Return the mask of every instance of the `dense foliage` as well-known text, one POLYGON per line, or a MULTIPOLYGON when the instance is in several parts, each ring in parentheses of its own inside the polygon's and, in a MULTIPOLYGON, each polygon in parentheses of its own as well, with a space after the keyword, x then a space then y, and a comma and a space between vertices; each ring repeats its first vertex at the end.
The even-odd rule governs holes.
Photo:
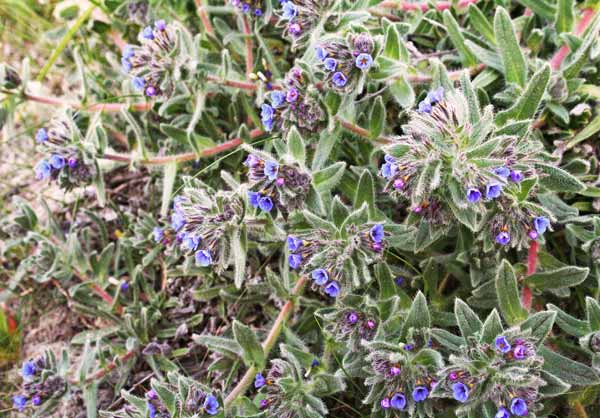
POLYGON ((0 345, 21 374, 13 380, 6 409, 17 416, 106 417, 275 417, 282 418, 355 417, 600 417, 600 41, 600 3, 596 0, 459 0, 455 1, 341 0, 104 0, 42 6, 25 0, 14 18, 13 41, 36 45, 16 51, 0 66, 2 141, 25 140, 29 182, 41 197, 15 188, 3 193, 0 226, 1 294, 0 345), (41 306, 65 305, 79 328, 60 348, 47 346, 17 361, 22 335, 28 335, 22 307, 28 297, 41 306), (31 29, 18 24, 19 12, 32 19, 31 29))

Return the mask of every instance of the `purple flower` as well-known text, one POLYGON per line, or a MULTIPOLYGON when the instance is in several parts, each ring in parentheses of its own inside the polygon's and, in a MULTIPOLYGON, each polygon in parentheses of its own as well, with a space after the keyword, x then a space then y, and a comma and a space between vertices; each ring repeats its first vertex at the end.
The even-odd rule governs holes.
POLYGON ((176 231, 178 231, 184 226, 186 222, 184 216, 178 212, 174 212, 171 217, 171 224, 172 228, 176 231))
POLYGON ((319 360, 315 358, 316 359, 313 359, 311 363, 311 367, 318 367, 320 364, 319 360))
POLYGON ((242 6, 242 12, 247 14, 250 9, 250 5, 248 3, 244 3, 242 6))
POLYGON ((518 360, 522 360, 526 358, 527 356, 527 348, 523 345, 519 344, 514 348, 513 353, 514 358, 518 360))
POLYGON ((402 179, 399 178, 394 180, 393 185, 394 189, 403 189, 405 185, 405 183, 403 179, 402 179))
POLYGON ((263 13, 262 10, 257 8, 256 10, 255 8, 254 15, 258 17, 262 16, 263 13))
POLYGON ((21 373, 22 377, 26 380, 30 380, 36 373, 37 369, 34 362, 29 361, 25 361, 22 366, 21 373))
POLYGON ((337 61, 333 58, 326 58, 324 61, 324 67, 327 71, 334 72, 337 66, 337 61))
POLYGON ((421 402, 425 400, 429 395, 429 390, 424 386, 417 386, 413 391, 412 396, 415 402, 421 402))
POLYGON ((348 313, 346 317, 347 323, 351 325, 352 325, 356 324, 358 320, 358 316, 356 312, 352 311, 353 312, 348 313))
POLYGON ((311 276, 313 280, 317 285, 322 286, 326 284, 329 279, 329 276, 326 270, 320 268, 313 271, 312 270, 311 276))
POLYGON ((539 236, 539 234, 534 230, 530 230, 528 233, 529 238, 533 240, 536 240, 539 236))
POLYGON ((414 345, 412 344, 405 344, 403 348, 406 351, 412 351, 414 349, 414 345))
POLYGON ((40 160, 37 164, 34 169, 36 178, 39 180, 44 180, 50 177, 51 173, 52 167, 46 160, 40 160))
POLYGON ((356 59, 355 63, 356 67, 364 71, 365 70, 369 69, 370 67, 373 63, 373 59, 371 55, 364 53, 360 53, 356 59))
POLYGON ((381 174, 384 178, 389 179, 394 176, 397 172, 398 168, 395 162, 385 162, 381 167, 381 174))
POLYGON ((122 57, 127 59, 131 58, 135 55, 135 51, 132 45, 128 44, 124 47, 122 54, 122 57))
POLYGON ((497 350, 505 354, 511 350, 511 346, 506 337, 504 336, 497 336, 495 340, 495 346, 497 350))
POLYGON ((288 29, 290 34, 293 36, 298 36, 302 33, 302 29, 300 25, 297 23, 294 23, 290 24, 288 29))
POLYGON ((528 415, 528 408, 527 404, 523 399, 519 398, 514 398, 513 400, 512 398, 510 409, 511 413, 517 416, 524 416, 528 415))
POLYGON ((148 26, 144 28, 142 32, 142 37, 145 39, 149 40, 153 40, 154 39, 154 35, 152 27, 148 26))
POLYGON ((317 46, 315 49, 315 53, 318 60, 320 61, 324 61, 328 56, 329 55, 326 49, 320 46, 317 46))
POLYGON ((272 103, 273 108, 277 108, 282 105, 285 100, 286 97, 284 93, 280 91, 273 91, 270 95, 271 105, 272 103))
POLYGON ((490 182, 486 187, 486 198, 490 200, 496 198, 500 196, 503 188, 501 184, 496 182, 490 182))
POLYGON ((387 398, 383 398, 380 403, 382 409, 389 409, 390 407, 390 399, 386 397, 387 398))
POLYGON ((78 162, 76 158, 72 157, 68 159, 68 166, 71 168, 75 168, 77 166, 78 162))
POLYGON ((394 281, 397 286, 403 286, 406 280, 403 276, 399 276, 395 278, 394 281))
POLYGON ((432 107, 431 103, 427 100, 424 100, 420 102, 418 106, 418 111, 422 113, 429 113, 432 111, 432 107))
POLYGON ((271 211, 273 207, 273 203, 270 197, 266 196, 261 198, 260 199, 258 205, 260 209, 266 212, 270 212, 271 211))
POLYGON ((274 112, 273 107, 267 104, 262 104, 261 109, 261 118, 262 122, 271 121, 274 115, 274 112))
POLYGON ((514 170, 510 172, 510 177, 511 181, 515 183, 519 183, 522 181, 523 177, 523 175, 521 171, 517 170, 514 170))
POLYGON ((384 232, 383 225, 381 224, 376 224, 376 225, 372 227, 369 233, 371 238, 373 242, 377 243, 381 243, 384 237, 384 232))
POLYGON ((258 389, 262 387, 266 384, 266 381, 264 377, 261 373, 257 373, 255 377, 254 383, 254 387, 258 389))
POLYGON ((279 168, 279 164, 276 162, 270 161, 266 161, 265 163, 264 172, 267 177, 271 180, 273 180, 277 177, 279 168))
POLYGON ((454 399, 462 403, 464 403, 468 400, 470 391, 468 387, 463 383, 459 382, 454 384, 453 383, 452 388, 454 399))
POLYGON ((146 83, 144 78, 140 77, 134 77, 132 81, 132 86, 133 84, 134 89, 139 91, 143 89, 144 88, 146 83))
POLYGON ((155 28, 160 31, 165 31, 167 26, 165 20, 159 20, 155 22, 155 28))
POLYGON ((40 395, 34 395, 32 398, 32 404, 33 406, 37 406, 41 405, 42 401, 42 399, 40 395))
POLYGON ((261 161, 262 160, 258 157, 252 154, 249 154, 243 164, 250 168, 253 168, 257 166, 261 161))
POLYGON ((327 295, 333 298, 337 297, 339 295, 340 289, 339 283, 335 281, 331 281, 325 286, 324 291, 327 295))
POLYGON ((47 129, 42 128, 37 131, 35 138, 38 143, 45 143, 48 139, 48 134, 46 130, 47 129))
POLYGON ((401 372, 401 368, 397 366, 392 366, 390 369, 390 374, 393 376, 398 376, 401 372))
POLYGON ((295 269, 297 269, 300 265, 302 261, 302 256, 299 254, 290 254, 288 258, 288 261, 290 268, 295 269))
POLYGON ((196 250, 200 243, 201 242, 201 238, 197 236, 191 234, 187 234, 183 239, 181 246, 183 250, 194 251, 196 250))
POLYGON ((152 418, 156 418, 156 408, 153 403, 147 402, 147 405, 149 413, 149 417, 152 418))
POLYGON ((303 244, 302 240, 291 235, 287 237, 287 244, 289 251, 294 252, 298 250, 303 244))
POLYGON ((202 267, 206 267, 212 264, 213 260, 212 259, 211 253, 207 250, 200 250, 195 253, 195 255, 196 263, 202 267))
POLYGON ((503 178, 507 178, 510 174, 510 170, 508 168, 504 167, 498 167, 493 170, 493 171, 496 175, 503 178))
POLYGON ((50 157, 50 165, 54 168, 58 170, 62 169, 65 166, 66 162, 65 158, 60 155, 56 154, 52 154, 50 157))
POLYGON ((123 71, 127 73, 131 71, 132 67, 132 65, 129 59, 124 57, 122 57, 121 60, 121 64, 123 71))
POLYGON ((444 98, 444 88, 442 87, 438 87, 438 88, 434 90, 429 92, 426 97, 426 100, 431 104, 435 104, 442 101, 444 98))
POLYGON ((539 235, 541 235, 545 233, 547 229, 550 224, 550 222, 547 217, 541 216, 537 217, 533 220, 533 224, 536 231, 539 235))
POLYGON ((13 403, 14 407, 18 409, 19 413, 23 411, 27 403, 27 399, 25 396, 19 395, 15 395, 17 396, 13 396, 13 403))
POLYGON ((289 104, 290 103, 296 102, 299 96, 299 93, 297 89, 292 87, 292 88, 289 89, 286 95, 286 100, 289 104))
POLYGON ((343 87, 347 84, 347 80, 346 76, 343 73, 339 72, 335 72, 332 78, 332 82, 338 87, 343 87))
POLYGON ((496 235, 495 239, 498 244, 503 245, 503 246, 508 244, 510 240, 510 235, 508 232, 504 231, 503 231, 496 235))
POLYGON ((261 399, 263 400, 260 400, 259 407, 262 411, 263 410, 268 406, 268 401, 266 399, 261 399))
POLYGON ((145 91, 146 96, 151 97, 155 96, 157 91, 156 92, 156 88, 153 86, 148 86, 145 91))
POLYGON ((298 12, 296 6, 292 3, 290 2, 286 2, 283 6, 282 11, 282 18, 286 20, 291 20, 296 16, 298 12))
POLYGON ((406 406, 406 398, 403 393, 396 393, 392 396, 390 404, 392 408, 399 410, 403 410, 406 406))
POLYGON ((203 404, 203 407, 206 413, 210 415, 216 415, 218 412, 219 404, 217 399, 214 395, 210 394, 206 397, 206 398, 203 404))
POLYGON ((251 191, 249 191, 248 194, 248 199, 249 203, 252 207, 257 208, 259 207, 259 202, 261 198, 262 197, 260 193, 251 191))
POLYGON ((146 397, 151 400, 157 400, 158 398, 158 396, 156 392, 152 389, 146 393, 146 397))
POLYGON ((472 203, 474 203, 478 202, 481 198, 482 194, 481 193, 478 189, 475 188, 471 188, 467 190, 467 200, 472 203))
POLYGON ((500 407, 497 412, 494 418, 510 418, 510 414, 508 410, 504 407, 500 407))

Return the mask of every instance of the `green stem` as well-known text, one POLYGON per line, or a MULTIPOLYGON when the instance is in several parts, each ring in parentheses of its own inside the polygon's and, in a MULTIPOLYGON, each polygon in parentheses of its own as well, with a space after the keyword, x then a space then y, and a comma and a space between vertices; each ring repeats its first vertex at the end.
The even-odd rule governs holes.
POLYGON ((576 417, 579 418, 588 418, 588 416, 583 406, 580 401, 575 401, 573 405, 573 411, 576 417))
POLYGON ((90 16, 96 7, 97 6, 93 5, 88 8, 75 22, 67 32, 53 52, 51 56, 42 69, 38 76, 36 80, 41 82, 45 77, 55 62, 71 40, 75 34, 83 24, 90 16))
MULTIPOLYGON (((267 357, 275 344, 284 326, 287 322, 293 310, 295 303, 295 298, 301 294, 308 278, 302 276, 298 281, 290 294, 290 298, 283 307, 276 319, 268 335, 262 344, 264 355, 267 357)), ((224 400, 224 408, 228 409, 231 405, 239 396, 243 395, 248 387, 253 381, 256 374, 260 371, 258 367, 252 365, 246 372, 242 378, 234 388, 224 400)))

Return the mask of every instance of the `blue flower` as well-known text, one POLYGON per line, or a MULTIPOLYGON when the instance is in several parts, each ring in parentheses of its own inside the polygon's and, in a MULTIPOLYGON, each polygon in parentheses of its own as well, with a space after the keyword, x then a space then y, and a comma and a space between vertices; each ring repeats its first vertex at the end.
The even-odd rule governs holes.
POLYGON ((259 200, 259 208, 264 211, 266 212, 270 212, 271 211, 273 207, 273 203, 270 197, 267 196, 263 197, 259 200))
POLYGON ((152 403, 148 402, 147 401, 147 405, 149 413, 149 417, 152 418, 156 418, 156 408, 152 403))
POLYGON ((263 123, 267 122, 272 121, 274 114, 274 108, 269 105, 265 103, 266 104, 262 104, 261 109, 261 119, 263 123))
POLYGON ((154 39, 154 35, 152 27, 148 26, 144 28, 142 32, 142 37, 145 39, 152 40, 154 39))
POLYGON ((135 51, 132 45, 127 44, 124 48, 122 53, 122 57, 126 59, 132 58, 135 54, 135 51))
POLYGON ((132 84, 135 90, 139 90, 137 91, 144 89, 144 87, 146 83, 144 78, 140 77, 134 77, 132 80, 132 84))
POLYGON ((50 165, 54 168, 58 170, 62 169, 65 166, 66 162, 65 158, 60 155, 56 154, 52 154, 50 157, 50 165))
POLYGON ((315 358, 316 359, 313 359, 311 363, 311 367, 318 367, 320 364, 319 360, 315 358))
POLYGON ((215 415, 218 413, 219 403, 217 399, 214 395, 210 394, 206 397, 206 398, 203 404, 203 407, 206 413, 210 415, 215 415))
POLYGON ((155 27, 157 30, 162 31, 166 30, 166 25, 167 27, 165 20, 159 20, 155 22, 155 27))
POLYGON ((179 231, 186 223, 184 216, 180 213, 176 212, 174 212, 171 217, 171 224, 172 228, 176 231, 179 231))
POLYGON ((292 87, 292 88, 289 89, 286 95, 286 100, 288 103, 292 103, 296 102, 299 96, 299 93, 297 89, 292 87))
POLYGON ((42 128, 37 131, 35 138, 38 143, 45 143, 48 139, 48 134, 46 130, 47 129, 42 128))
POLYGON ((258 157, 252 154, 249 154, 243 164, 250 168, 253 168, 257 166, 262 160, 258 157))
POLYGON ((273 120, 271 119, 269 120, 264 120, 262 121, 265 131, 270 132, 272 131, 273 127, 273 120))
POLYGON ((536 217, 533 221, 533 223, 534 227, 537 232, 537 233, 541 235, 545 233, 550 223, 549 219, 543 216, 539 216, 541 217, 536 217))
POLYGON ((129 59, 124 57, 121 58, 121 63, 123 70, 123 71, 127 73, 131 71, 132 67, 132 65, 129 59))
POLYGON ((418 111, 422 113, 430 113, 432 110, 432 106, 430 102, 426 99, 426 100, 421 101, 418 106, 418 111))
POLYGON ((463 383, 459 382, 452 385, 452 388, 454 399, 462 403, 464 403, 468 400, 470 391, 469 390, 468 386, 463 383))
POLYGON ((195 251, 199 245, 201 241, 201 238, 197 236, 191 234, 187 234, 183 240, 181 246, 183 250, 195 251))
POLYGON ((298 12, 296 7, 293 3, 289 2, 286 2, 283 7, 282 9, 283 13, 282 14, 282 18, 286 20, 291 20, 296 16, 298 12))
POLYGON ((376 225, 372 227, 369 233, 372 240, 376 243, 381 243, 384 237, 384 232, 383 225, 381 224, 376 224, 376 225))
POLYGON ((508 244, 510 241, 510 234, 507 232, 503 231, 498 234, 495 239, 498 244, 503 245, 503 246, 508 244))
POLYGON ((40 395, 36 395, 32 397, 32 405, 35 406, 39 406, 42 402, 41 396, 40 395))
POLYGON ((302 256, 299 254, 290 254, 288 258, 288 261, 290 268, 295 269, 297 269, 301 264, 302 260, 302 256))
POLYGON ((494 418, 510 418, 510 414, 508 410, 504 407, 500 407, 497 412, 494 418))
POLYGON ((196 263, 201 266, 205 267, 211 265, 213 261, 210 252, 207 250, 200 250, 195 253, 195 255, 196 263))
POLYGON ((502 191, 503 187, 500 183, 494 182, 490 182, 486 187, 486 198, 491 200, 496 198, 500 196, 502 191))
POLYGON ((386 397, 387 398, 383 398, 380 402, 381 408, 385 410, 390 408, 390 399, 386 397))
POLYGON ((242 6, 242 12, 244 13, 248 13, 250 9, 250 5, 248 3, 244 3, 242 6))
POLYGON ((302 245, 303 244, 302 240, 301 240, 291 235, 287 237, 287 244, 289 251, 294 252, 298 250, 302 245))
POLYGON ((493 170, 494 174, 503 178, 507 178, 510 174, 510 170, 508 168, 504 167, 498 167, 493 170))
POLYGON ((44 180, 50 177, 51 173, 52 167, 46 160, 40 160, 35 167, 34 172, 35 170, 35 175, 38 180, 44 180))
POLYGON ((510 172, 510 177, 511 181, 515 183, 519 183, 522 181, 523 177, 523 175, 521 171, 517 170, 514 170, 510 172))
POLYGON ((389 179, 391 178, 397 173, 398 169, 397 165, 393 162, 392 163, 388 162, 385 162, 381 167, 381 174, 384 178, 389 179))
POLYGON ((467 200, 472 203, 474 203, 478 202, 481 198, 482 194, 479 190, 474 188, 471 188, 467 190, 467 200))
POLYGON ((519 398, 514 398, 513 400, 512 398, 510 409, 511 413, 517 416, 524 416, 528 415, 528 408, 527 404, 523 399, 519 398))
POLYGON ((270 97, 271 103, 274 108, 278 108, 280 106, 284 103, 286 97, 284 93, 280 91, 273 91, 270 95, 270 97))
POLYGON ((347 80, 346 76, 343 73, 339 72, 335 72, 332 78, 332 82, 338 87, 343 87, 347 84, 347 80))
POLYGON ((261 198, 262 197, 260 193, 251 191, 249 191, 248 194, 248 199, 249 203, 252 207, 257 208, 259 207, 259 202, 261 198))
POLYGON ((35 375, 37 371, 36 367, 34 363, 30 361, 27 361, 23 363, 21 372, 22 376, 25 380, 29 380, 31 378, 35 375))
POLYGON ((313 271, 312 271, 311 275, 313 280, 317 285, 322 286, 326 284, 329 279, 329 276, 326 270, 320 268, 313 271))
POLYGON ((262 387, 266 384, 266 381, 264 377, 261 373, 257 373, 255 377, 254 383, 254 387, 258 389, 262 387))
POLYGON ((426 97, 426 100, 431 104, 435 104, 441 102, 444 98, 444 88, 442 87, 438 87, 438 88, 434 90, 429 92, 426 97))
POLYGON ((319 61, 324 61, 328 56, 329 55, 326 49, 320 46, 317 46, 315 49, 316 56, 319 61))
POLYGON ((325 286, 324 291, 327 295, 333 298, 337 297, 339 295, 340 289, 339 283, 335 281, 331 281, 325 286))
POLYGON ((357 56, 355 63, 358 68, 364 71, 365 70, 369 69, 370 67, 373 63, 373 59, 371 55, 366 53, 362 53, 357 56))
POLYGON ((264 172, 267 177, 271 180, 275 180, 278 174, 279 166, 280 165, 276 162, 270 161, 266 161, 265 163, 264 172))
POLYGON ((429 390, 424 386, 417 386, 413 391, 412 396, 415 402, 421 402, 425 400, 429 395, 429 390))
POLYGON ((13 396, 13 405, 21 412, 23 411, 27 403, 27 399, 25 396, 19 395, 15 395, 17 396, 13 396))
POLYGON ((414 345, 412 344, 405 344, 403 348, 404 348, 405 351, 412 351, 414 349, 414 345))
POLYGON ((399 410, 403 410, 406 406, 406 398, 404 394, 402 393, 396 393, 392 396, 390 404, 392 408, 399 410))
POLYGON ((255 9, 254 13, 256 17, 257 16, 258 17, 262 16, 263 13, 261 9, 255 9))
POLYGON ((337 66, 337 61, 333 58, 326 58, 324 61, 324 68, 329 71, 331 72, 335 71, 335 70, 337 66))
POLYGON ((507 353, 511 350, 511 346, 506 337, 504 336, 498 336, 495 340, 495 345, 496 349, 503 353, 507 353))

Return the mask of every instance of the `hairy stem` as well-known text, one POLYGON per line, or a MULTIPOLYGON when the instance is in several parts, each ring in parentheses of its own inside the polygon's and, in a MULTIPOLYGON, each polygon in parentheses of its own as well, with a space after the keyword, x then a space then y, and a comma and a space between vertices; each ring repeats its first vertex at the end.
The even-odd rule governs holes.
MULTIPOLYGON (((535 273, 537 268, 537 262, 539 245, 537 241, 532 240, 529 247, 528 251, 527 270, 527 277, 535 273)), ((524 285, 522 291, 521 299, 523 307, 528 311, 531 309, 532 301, 532 294, 531 290, 528 286, 524 285)))
MULTIPOLYGON (((294 287, 290 295, 290 299, 286 302, 276 319, 268 335, 262 344, 264 354, 267 358, 277 340, 284 326, 288 320, 295 306, 295 298, 301 294, 308 279, 303 276, 298 281, 294 287)), ((244 394, 248 387, 253 381, 256 374, 261 371, 255 366, 251 366, 246 372, 242 378, 225 399, 224 404, 225 409, 229 408, 234 401, 240 396, 244 394)))
POLYGON ((580 401, 575 401, 573 404, 573 411, 575 415, 576 418, 588 418, 588 416, 584 407, 581 403, 580 401))
POLYGON ((242 18, 244 38, 246 47, 246 76, 247 80, 250 80, 250 76, 253 71, 254 58, 253 57, 253 49, 252 34, 250 26, 247 17, 243 14, 242 18))
MULTIPOLYGON (((130 359, 137 353, 138 349, 137 348, 129 351, 120 357, 116 360, 108 364, 102 369, 99 370, 93 374, 85 378, 83 384, 88 384, 100 379, 116 368, 118 363, 124 362, 130 359)), ((71 384, 77 384, 82 383, 77 380, 71 379, 71 384)))
MULTIPOLYGON (((411 2, 399 0, 386 0, 377 5, 378 7, 401 10, 402 11, 419 11, 426 12, 431 6, 431 2, 427 1, 417 2, 411 2)), ((454 3, 450 1, 437 1, 434 6, 436 10, 441 11, 451 8, 454 3)), ((471 4, 475 4, 479 0, 459 0, 457 4, 457 8, 464 8, 471 4)))
POLYGON ((207 34, 214 35, 214 30, 209 18, 206 8, 205 4, 205 0, 196 0, 197 13, 202 22, 204 29, 207 34))
MULTIPOLYGON (((581 17, 574 30, 574 34, 577 36, 581 36, 585 31, 591 22, 592 22, 595 15, 595 9, 590 7, 583 10, 581 17)), ((555 54, 550 61, 551 68, 556 71, 559 70, 563 62, 568 55, 570 51, 569 45, 565 43, 555 54)))

